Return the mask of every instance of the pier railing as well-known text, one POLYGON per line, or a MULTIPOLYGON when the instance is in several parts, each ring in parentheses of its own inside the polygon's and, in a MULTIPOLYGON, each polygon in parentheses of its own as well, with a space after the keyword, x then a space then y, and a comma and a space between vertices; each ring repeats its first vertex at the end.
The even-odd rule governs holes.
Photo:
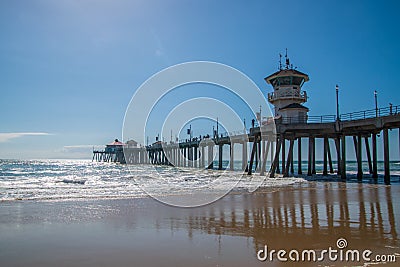
POLYGON ((307 102, 307 93, 304 91, 300 91, 296 89, 291 89, 287 90, 278 92, 274 92, 268 93, 268 101, 274 101, 278 99, 299 99, 305 102, 306 100, 307 102))
MULTIPOLYGON (((348 113, 341 114, 339 117, 340 121, 348 121, 366 119, 394 115, 400 114, 400 105, 395 106, 391 105, 383 108, 371 109, 367 110, 348 113)), ((336 115, 321 115, 323 116, 291 117, 284 117, 280 119, 282 124, 295 124, 316 123, 326 123, 335 122, 337 118, 336 115)))
POLYGON ((400 105, 394 106, 390 105, 389 107, 380 108, 361 111, 349 113, 341 114, 340 116, 340 120, 345 121, 354 120, 365 119, 384 116, 395 115, 400 113, 400 105))
POLYGON ((291 117, 285 117, 281 118, 281 122, 284 124, 298 124, 303 123, 301 124, 310 123, 326 123, 333 122, 336 120, 336 116, 334 115, 325 115, 321 116, 311 116, 291 117))

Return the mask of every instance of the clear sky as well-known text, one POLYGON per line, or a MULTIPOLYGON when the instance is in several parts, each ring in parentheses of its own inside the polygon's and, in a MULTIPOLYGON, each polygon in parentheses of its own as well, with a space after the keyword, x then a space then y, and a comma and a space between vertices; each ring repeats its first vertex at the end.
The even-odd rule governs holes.
MULTIPOLYGON (((229 65, 248 75, 266 94, 272 88, 262 79, 277 70, 279 54, 288 49, 292 63, 311 77, 303 88, 309 94, 309 101, 305 105, 310 108, 310 115, 335 114, 335 85, 340 84, 340 113, 374 108, 373 90, 377 90, 379 106, 398 105, 400 101, 398 80, 400 69, 399 43, 400 33, 398 11, 400 7, 399 1, 228 1, 162 0, 158 1, 48 0, 2 0, 0 4, 0 158, 60 158, 89 156, 93 145, 101 145, 121 137, 125 110, 135 90, 152 75, 171 65, 194 60, 214 61, 229 65)), ((398 159, 399 138, 397 130, 391 132, 392 155, 398 159)))

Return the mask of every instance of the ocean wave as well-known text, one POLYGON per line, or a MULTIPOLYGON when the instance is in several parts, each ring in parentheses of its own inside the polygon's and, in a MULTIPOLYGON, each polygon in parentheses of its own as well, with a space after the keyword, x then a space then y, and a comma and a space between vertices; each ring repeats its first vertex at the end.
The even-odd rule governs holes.
POLYGON ((80 184, 82 185, 86 183, 86 180, 76 180, 64 179, 59 182, 70 184, 80 184))
MULTIPOLYGON (((204 170, 185 168, 177 168, 166 166, 136 165, 134 166, 86 161, 72 161, 49 160, 43 161, 37 160, 33 161, 1 161, 0 172, 4 175, 0 177, 0 200, 13 200, 17 199, 44 200, 106 198, 129 198, 147 195, 146 190, 158 195, 173 194, 189 194, 193 192, 221 192, 230 190, 243 191, 254 189, 258 187, 265 188, 288 186, 298 183, 307 182, 309 178, 305 176, 299 177, 284 177, 270 178, 256 174, 249 176, 237 171, 204 170)), ((353 180, 356 174, 355 169, 348 168, 348 177, 353 180)), ((392 171, 393 176, 400 176, 400 168, 392 171)), ((379 174, 381 178, 383 174, 380 170, 379 174)))

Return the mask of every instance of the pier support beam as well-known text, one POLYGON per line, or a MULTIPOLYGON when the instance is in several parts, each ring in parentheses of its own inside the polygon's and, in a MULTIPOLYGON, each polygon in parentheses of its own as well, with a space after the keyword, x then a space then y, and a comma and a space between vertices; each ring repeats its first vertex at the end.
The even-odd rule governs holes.
POLYGON ((297 172, 300 176, 302 173, 302 154, 301 141, 301 137, 299 137, 298 140, 297 145, 298 143, 298 168, 297 172))
POLYGON ((368 161, 369 173, 372 174, 373 174, 373 170, 371 156, 370 148, 369 143, 368 137, 364 137, 365 144, 367 157, 368 161))
POLYGON ((278 169, 279 163, 279 157, 281 145, 281 139, 279 138, 277 138, 276 143, 276 150, 273 163, 272 162, 270 174, 270 178, 274 178, 277 167, 278 169))
POLYGON ((179 145, 178 143, 176 150, 176 163, 179 168, 181 165, 180 166, 181 162, 180 164, 181 160, 181 151, 179 147, 179 145))
POLYGON ((234 169, 234 142, 231 142, 230 147, 230 170, 233 171, 234 169))
POLYGON ((209 145, 208 148, 208 169, 213 169, 213 149, 214 145, 209 145))
POLYGON ((196 145, 194 148, 194 149, 193 165, 194 165, 193 167, 197 168, 198 166, 198 148, 196 145))
POLYGON ((164 150, 161 150, 162 158, 162 163, 163 165, 167 165, 167 158, 165 153, 164 150))
POLYGON ((285 171, 286 164, 285 163, 286 152, 285 145, 286 142, 284 134, 282 134, 282 138, 281 138, 282 140, 281 144, 282 148, 282 173, 286 172, 285 171))
POLYGON ((179 147, 179 144, 176 149, 176 163, 177 165, 175 166, 180 167, 181 165, 181 151, 179 147))
MULTIPOLYGON (((278 135, 277 137, 276 144, 276 150, 275 148, 276 152, 274 153, 278 155, 278 162, 277 166, 275 166, 276 173, 278 173, 279 175, 280 171, 279 160, 280 152, 278 154, 277 150, 278 152, 278 145, 279 147, 279 151, 280 151, 281 145, 281 140, 282 140, 281 136, 278 135)), ((275 162, 275 159, 274 160, 275 162)))
POLYGON ((257 142, 257 147, 255 155, 255 168, 254 168, 256 172, 259 168, 259 159, 261 156, 261 150, 260 148, 261 142, 259 139, 257 142))
POLYGON ((326 137, 324 137, 324 150, 323 154, 324 152, 323 159, 323 175, 326 176, 327 176, 328 172, 327 168, 327 164, 328 148, 328 138, 326 137))
POLYGON ((180 165, 181 157, 180 159, 181 155, 181 152, 179 148, 179 143, 175 149, 175 162, 177 167, 181 166, 180 165))
POLYGON ((341 178, 342 180, 346 180, 347 176, 346 178, 346 137, 344 134, 341 138, 341 154, 342 152, 341 159, 341 164, 340 162, 341 172, 340 170, 341 178))
POLYGON ((271 141, 268 140, 266 144, 266 149, 264 146, 263 149, 264 151, 263 156, 262 163, 260 171, 260 175, 264 175, 266 170, 266 166, 268 154, 269 153, 270 145, 272 148, 271 143, 271 141))
POLYGON ((193 166, 194 162, 193 160, 194 158, 193 151, 193 147, 189 146, 188 149, 188 167, 195 167, 193 166))
POLYGON ((223 152, 223 146, 221 143, 219 146, 219 154, 218 169, 221 170, 222 170, 222 166, 223 152))
POLYGON ((335 143, 336 152, 337 156, 337 175, 340 175, 341 173, 341 162, 340 145, 340 141, 339 137, 334 139, 335 143))
POLYGON ((294 144, 294 140, 290 140, 290 142, 293 142, 293 146, 292 150, 289 150, 289 153, 291 153, 290 158, 291 158, 290 165, 290 173, 293 174, 294 174, 294 170, 293 157, 294 144))
POLYGON ((247 167, 248 163, 247 148, 247 141, 244 141, 242 144, 242 170, 245 171, 247 167))
POLYGON ((373 168, 373 172, 372 176, 376 181, 378 177, 377 170, 377 146, 376 137, 376 133, 373 133, 372 136, 372 154, 373 168))
POLYGON ((259 163, 260 174, 262 171, 263 165, 266 160, 265 156, 263 156, 267 153, 266 150, 266 144, 265 140, 261 140, 260 143, 260 151, 261 149, 260 158, 260 165, 259 163), (265 157, 265 161, 264 159, 265 157))
POLYGON ((316 174, 316 150, 315 137, 312 137, 312 174, 316 174))
POLYGON ((274 141, 271 141, 270 148, 271 149, 270 158, 271 166, 272 166, 274 159, 275 154, 274 153, 274 148, 277 146, 273 144, 278 141, 277 140, 276 137, 274 141))
POLYGON ((201 159, 200 166, 202 168, 206 167, 205 166, 205 154, 204 156, 205 152, 205 147, 203 146, 201 146, 201 154, 200 161, 201 159))
POLYGON ((383 128, 383 133, 384 159, 384 180, 385 184, 390 184, 390 167, 389 148, 389 141, 388 130, 386 127, 384 130, 383 128))
POLYGON ((328 157, 329 169, 330 174, 333 174, 334 173, 332 159, 330 147, 329 140, 328 138, 327 148, 328 150, 327 149, 328 153, 328 157))
POLYGON ((252 174, 253 163, 254 161, 255 155, 257 152, 257 147, 258 139, 257 141, 258 137, 256 135, 254 138, 253 145, 251 153, 250 162, 248 167, 248 171, 247 174, 250 175, 252 174))
POLYGON ((307 175, 310 176, 312 176, 312 151, 313 153, 312 148, 312 140, 313 140, 311 136, 308 139, 308 171, 307 175))
POLYGON ((289 175, 289 169, 293 159, 293 152, 294 140, 290 140, 289 150, 288 152, 288 156, 283 176, 286 177, 290 176, 289 175))
POLYGON ((357 176, 358 180, 361 180, 363 176, 362 165, 362 139, 361 135, 358 135, 357 146, 357 167, 358 171, 357 172, 357 176))
POLYGON ((260 139, 258 143, 258 164, 256 166, 256 170, 261 170, 262 162, 262 158, 265 152, 265 140, 262 140, 261 136, 260 135, 260 139))
POLYGON ((183 149, 183 160, 182 164, 183 162, 183 167, 187 167, 186 162, 187 164, 188 159, 186 151, 187 151, 185 146, 183 149))

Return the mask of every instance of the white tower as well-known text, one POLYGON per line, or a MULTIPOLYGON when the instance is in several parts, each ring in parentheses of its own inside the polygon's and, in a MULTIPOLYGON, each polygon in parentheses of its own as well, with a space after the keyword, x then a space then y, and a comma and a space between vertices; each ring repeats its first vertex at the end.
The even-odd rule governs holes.
POLYGON ((286 51, 285 60, 285 66, 282 67, 280 54, 280 59, 279 70, 271 75, 265 78, 265 81, 273 86, 274 92, 268 94, 268 101, 275 106, 275 117, 282 117, 282 123, 306 123, 309 109, 301 104, 307 102, 307 96, 306 92, 301 90, 302 85, 309 80, 308 75, 294 69, 292 64, 290 64, 286 51))

